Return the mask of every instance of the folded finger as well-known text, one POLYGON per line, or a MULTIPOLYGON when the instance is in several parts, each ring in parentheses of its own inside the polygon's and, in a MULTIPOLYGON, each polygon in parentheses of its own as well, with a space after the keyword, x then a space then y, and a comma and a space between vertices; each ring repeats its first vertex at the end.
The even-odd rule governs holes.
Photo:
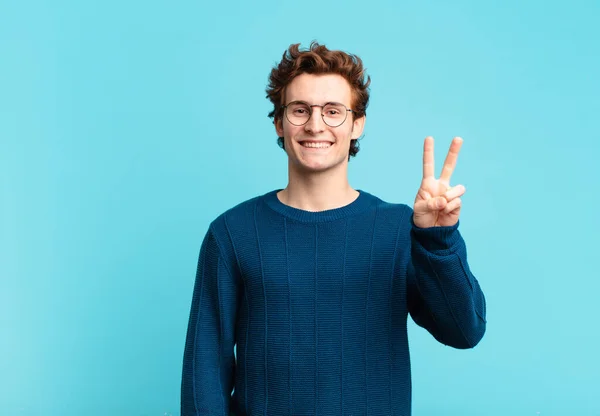
POLYGON ((450 201, 458 197, 460 197, 466 192, 466 188, 462 185, 458 185, 448 189, 444 194, 445 200, 450 201))
POLYGON ((443 211, 446 215, 452 212, 461 208, 462 202, 460 198, 461 197, 456 197, 447 203, 443 211))

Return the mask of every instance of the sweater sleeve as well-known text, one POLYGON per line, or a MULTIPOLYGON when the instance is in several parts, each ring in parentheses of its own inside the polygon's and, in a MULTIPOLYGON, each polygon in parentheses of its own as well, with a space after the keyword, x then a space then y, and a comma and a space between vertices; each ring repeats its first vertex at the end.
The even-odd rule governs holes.
POLYGON ((224 260, 213 230, 209 229, 202 243, 199 256, 184 351, 181 390, 181 416, 216 415, 225 416, 229 415, 229 402, 234 383, 235 361, 234 353, 237 300, 239 291, 238 284, 229 266, 224 260))
POLYGON ((482 338, 486 329, 486 303, 484 295, 477 280, 470 270, 467 260, 466 245, 458 229, 459 223, 449 227, 418 228, 412 221, 412 211, 410 216, 411 228, 411 258, 407 282, 408 309, 415 323, 429 331, 440 343, 456 348, 464 349, 476 346, 482 338))

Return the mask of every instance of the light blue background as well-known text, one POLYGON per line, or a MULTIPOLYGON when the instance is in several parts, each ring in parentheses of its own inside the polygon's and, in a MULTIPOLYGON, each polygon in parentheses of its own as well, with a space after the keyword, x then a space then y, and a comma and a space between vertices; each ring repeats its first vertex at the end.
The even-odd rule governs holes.
POLYGON ((81 1, 5 1, 0 2, 0 414, 21 416, 178 415, 181 362, 199 247, 211 219, 241 201, 286 185, 286 156, 277 144, 264 91, 270 69, 290 43, 317 41, 361 55, 372 78, 372 93, 362 150, 350 163, 351 184, 389 201, 411 203, 420 181, 423 137, 435 136, 437 173, 454 134, 465 139, 453 181, 467 186, 461 223, 472 267, 488 300, 488 332, 477 348, 461 352, 444 346, 410 322, 414 388, 413 415, 500 416, 600 416, 599 254, 598 181, 600 90, 600 4, 596 1, 552 2, 505 2, 500 6, 474 1, 372 2, 323 2, 81 1))

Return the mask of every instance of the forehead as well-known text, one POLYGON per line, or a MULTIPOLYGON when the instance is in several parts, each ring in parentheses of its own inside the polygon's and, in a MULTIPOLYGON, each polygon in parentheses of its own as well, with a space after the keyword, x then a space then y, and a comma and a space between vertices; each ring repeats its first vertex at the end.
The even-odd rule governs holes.
POLYGON ((351 100, 351 89, 350 85, 342 76, 335 74, 321 74, 317 75, 304 73, 294 78, 290 84, 286 87, 286 102, 299 100, 308 102, 312 104, 320 104, 328 102, 338 102, 349 105, 351 100))

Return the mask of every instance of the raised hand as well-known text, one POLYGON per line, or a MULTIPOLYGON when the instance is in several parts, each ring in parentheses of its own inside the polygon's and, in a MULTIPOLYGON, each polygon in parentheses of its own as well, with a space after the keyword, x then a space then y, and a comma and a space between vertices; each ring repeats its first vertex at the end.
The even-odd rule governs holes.
POLYGON ((467 191, 463 185, 451 187, 450 179, 455 167, 459 151, 464 141, 459 137, 455 137, 452 142, 443 166, 442 172, 439 179, 435 179, 434 164, 434 142, 432 136, 425 137, 423 157, 423 178, 414 203, 413 221, 418 228, 425 228, 439 226, 454 226, 458 221, 461 205, 461 196, 467 191))

